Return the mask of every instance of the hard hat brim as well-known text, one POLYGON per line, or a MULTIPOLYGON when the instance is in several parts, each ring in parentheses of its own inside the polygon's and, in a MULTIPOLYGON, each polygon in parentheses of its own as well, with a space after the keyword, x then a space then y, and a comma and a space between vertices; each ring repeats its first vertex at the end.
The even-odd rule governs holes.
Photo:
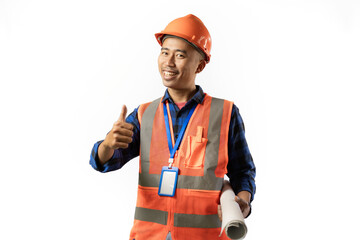
POLYGON ((171 35, 177 37, 179 37, 185 40, 191 44, 193 46, 197 48, 202 52, 205 57, 206 64, 207 63, 209 63, 211 55, 206 51, 199 46, 198 46, 193 43, 192 44, 193 39, 191 39, 187 36, 183 34, 177 32, 173 32, 163 31, 159 33, 157 33, 156 32, 155 37, 160 46, 162 46, 163 41, 162 40, 165 35, 171 35))

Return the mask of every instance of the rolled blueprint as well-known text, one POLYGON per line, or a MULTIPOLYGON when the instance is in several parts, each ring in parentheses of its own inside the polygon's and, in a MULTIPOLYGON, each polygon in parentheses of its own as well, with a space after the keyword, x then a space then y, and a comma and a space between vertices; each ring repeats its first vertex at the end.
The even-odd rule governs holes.
POLYGON ((245 224, 244 217, 241 210, 239 205, 235 200, 235 195, 232 189, 226 189, 222 194, 220 198, 220 203, 222 211, 222 223, 220 237, 224 230, 226 234, 230 239, 234 239, 239 240, 244 239, 247 233, 247 228, 245 224))

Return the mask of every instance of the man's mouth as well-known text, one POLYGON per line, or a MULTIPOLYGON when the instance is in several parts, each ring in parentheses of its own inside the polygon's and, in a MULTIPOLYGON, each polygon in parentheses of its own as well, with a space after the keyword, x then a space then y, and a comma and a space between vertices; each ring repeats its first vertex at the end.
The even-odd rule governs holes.
POLYGON ((165 71, 163 72, 165 77, 171 77, 176 75, 178 73, 174 72, 165 71))
POLYGON ((177 74, 178 76, 178 71, 170 70, 163 70, 163 76, 164 80, 170 80, 174 79, 177 74))

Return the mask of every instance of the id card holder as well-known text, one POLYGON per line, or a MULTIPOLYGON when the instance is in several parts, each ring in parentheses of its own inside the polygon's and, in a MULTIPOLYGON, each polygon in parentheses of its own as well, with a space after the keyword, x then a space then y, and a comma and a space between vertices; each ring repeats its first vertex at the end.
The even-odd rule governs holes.
POLYGON ((159 186, 158 195, 163 196, 167 196, 172 197, 175 195, 176 185, 177 185, 178 173, 179 169, 176 167, 172 167, 171 170, 168 166, 162 168, 162 169, 159 186))

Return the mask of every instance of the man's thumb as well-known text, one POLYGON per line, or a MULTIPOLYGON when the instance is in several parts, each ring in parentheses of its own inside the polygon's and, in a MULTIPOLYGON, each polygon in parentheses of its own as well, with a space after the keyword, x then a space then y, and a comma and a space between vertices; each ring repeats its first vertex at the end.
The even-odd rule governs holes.
POLYGON ((122 122, 125 122, 127 112, 127 108, 126 105, 123 105, 122 108, 119 119, 118 120, 122 122))

